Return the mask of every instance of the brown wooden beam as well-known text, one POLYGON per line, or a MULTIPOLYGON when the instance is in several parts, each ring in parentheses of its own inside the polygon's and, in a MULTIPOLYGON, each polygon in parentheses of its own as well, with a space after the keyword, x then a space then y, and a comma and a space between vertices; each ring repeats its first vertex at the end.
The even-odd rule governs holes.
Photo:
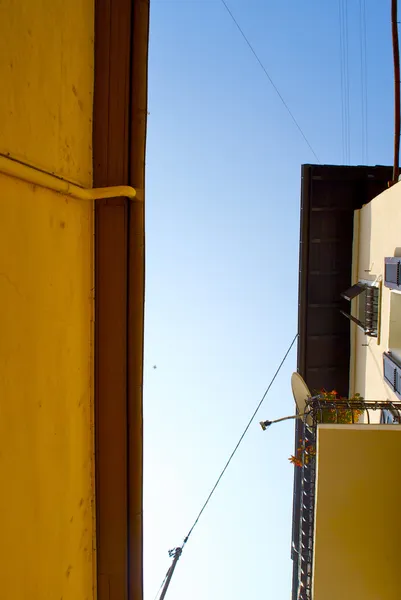
POLYGON ((145 217, 144 204, 146 139, 148 88, 148 51, 149 29, 149 0, 138 0, 133 3, 133 26, 131 76, 130 149, 130 173, 129 184, 136 188, 142 201, 131 203, 129 214, 129 254, 128 357, 128 406, 129 428, 129 500, 128 504, 129 536, 129 600, 137 600, 143 597, 143 553, 133 550, 143 546, 143 496, 142 492, 143 470, 143 415, 142 408, 143 386, 143 349, 144 327, 145 269, 145 217))
POLYGON ((126 566, 128 558, 127 521, 127 364, 127 238, 126 200, 108 202, 97 205, 95 234, 96 246, 95 259, 96 263, 95 276, 95 429, 96 454, 95 458, 96 476, 97 554, 98 589, 98 600, 127 600, 127 577, 126 566))
POLYGON ((95 208, 95 417, 98 600, 141 600, 143 596, 142 571, 142 387, 143 361, 144 273, 144 174, 147 107, 147 70, 149 3, 145 0, 95 0, 95 74, 93 146, 94 185, 98 187, 129 184, 138 189, 140 202, 118 199, 99 202, 95 208))

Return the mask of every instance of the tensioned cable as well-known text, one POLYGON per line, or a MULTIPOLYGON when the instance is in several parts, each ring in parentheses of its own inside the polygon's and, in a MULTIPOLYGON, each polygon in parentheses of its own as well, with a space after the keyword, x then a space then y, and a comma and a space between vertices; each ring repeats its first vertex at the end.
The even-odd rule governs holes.
POLYGON ((321 162, 318 156, 293 113, 264 65, 255 50, 242 28, 227 4, 225 0, 221 0, 221 2, 230 16, 251 51, 255 57, 257 61, 279 98, 301 135, 309 148, 320 165, 321 162))
MULTIPOLYGON (((218 486, 227 469, 238 449, 245 436, 255 417, 278 375, 285 362, 299 335, 298 332, 294 337, 263 395, 238 441, 235 447, 220 474, 216 482, 203 505, 183 542, 182 547, 178 549, 180 552, 178 557, 180 556, 182 551, 194 529, 198 523, 200 518, 207 506, 218 486)), ((170 567, 156 595, 155 600, 159 597, 160 592, 163 588, 162 594, 164 599, 171 578, 170 574, 172 567, 170 567)), ((174 556, 173 551, 169 551, 170 556, 174 556)), ((177 559, 175 557, 172 565, 177 559)))
POLYGON ((368 164, 368 108, 367 85, 367 39, 366 16, 366 0, 359 0, 359 13, 360 35, 360 60, 361 82, 361 122, 362 144, 362 164, 368 164))
POLYGON ((166 574, 155 596, 154 600, 157 600, 159 597, 161 591, 166 581, 169 574, 169 569, 166 574))
POLYGON ((346 145, 345 141, 346 137, 345 128, 345 84, 344 80, 343 45, 343 28, 342 5, 342 0, 338 0, 339 10, 339 25, 340 47, 340 72, 341 94, 341 112, 342 134, 342 160, 344 165, 346 162, 346 145))
POLYGON ((365 83, 365 142, 366 164, 370 163, 369 162, 369 132, 368 125, 369 127, 368 116, 368 72, 367 49, 367 19, 366 0, 363 0, 363 32, 364 54, 364 61, 365 83))
POLYGON ((339 21, 340 43, 340 62, 341 84, 341 98, 342 120, 342 132, 343 160, 343 164, 350 164, 350 105, 349 82, 349 60, 348 37, 348 9, 347 0, 339 0, 339 21))
POLYGON ((190 530, 184 540, 183 546, 186 544, 191 534, 198 522, 220 482, 230 463, 238 449, 246 434, 256 415, 277 377, 296 341, 298 337, 298 333, 297 332, 291 343, 277 369, 256 408, 242 434, 219 476, 216 482, 203 505, 190 530))
POLYGON ((347 136, 347 164, 351 164, 351 156, 350 113, 350 93, 349 70, 349 39, 348 16, 348 0, 343 0, 344 4, 344 38, 345 60, 345 74, 346 110, 347 136))

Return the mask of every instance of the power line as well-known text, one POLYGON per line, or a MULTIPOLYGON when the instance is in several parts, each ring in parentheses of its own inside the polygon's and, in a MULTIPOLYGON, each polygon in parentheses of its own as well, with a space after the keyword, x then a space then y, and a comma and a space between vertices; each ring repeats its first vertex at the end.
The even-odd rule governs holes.
POLYGON ((297 333, 291 343, 276 371, 257 406, 249 421, 230 456, 226 463, 217 480, 201 509, 195 521, 184 540, 184 544, 186 544, 193 530, 197 524, 202 514, 206 508, 209 502, 220 482, 230 463, 238 449, 255 417, 277 377, 279 373, 298 337, 298 333, 297 333))
POLYGON ((343 0, 344 4, 344 20, 345 60, 345 88, 346 98, 345 98, 347 113, 347 148, 348 164, 352 163, 351 162, 351 127, 350 125, 351 121, 349 103, 349 61, 348 38, 348 0, 343 0))
POLYGON ((370 163, 369 162, 369 141, 368 118, 368 74, 367 47, 367 30, 366 7, 366 0, 363 0, 363 12, 364 52, 364 60, 365 82, 365 141, 366 149, 365 147, 366 157, 366 164, 370 163))
POLYGON ((156 600, 158 597, 162 588, 163 588, 162 597, 165 597, 169 583, 170 583, 172 574, 179 558, 194 529, 198 523, 200 518, 207 506, 232 460, 244 438, 255 417, 278 375, 294 345, 299 335, 298 332, 294 337, 272 378, 256 408, 225 465, 196 518, 192 526, 184 540, 182 546, 169 551, 169 555, 173 558, 173 562, 166 575, 160 587, 155 599, 156 600))
POLYGON ((397 12, 398 8, 398 4, 397 0, 392 0, 391 5, 392 33, 393 54, 394 66, 394 109, 395 113, 394 118, 395 122, 394 127, 395 127, 394 150, 393 183, 398 182, 399 176, 399 165, 400 143, 400 128, 401 130, 400 119, 401 102, 400 95, 400 59, 397 12))
POLYGON ((318 156, 290 108, 262 62, 248 38, 230 9, 225 0, 220 0, 228 13, 257 61, 282 103, 304 140, 319 164, 322 163, 321 162, 318 156))
POLYGON ((366 15, 366 0, 359 0, 360 41, 360 58, 361 80, 361 122, 362 144, 362 164, 368 164, 368 107, 367 84, 367 38, 366 15))
POLYGON ((161 592, 164 585, 167 579, 170 572, 170 568, 169 568, 158 590, 155 596, 154 600, 156 600, 159 598, 160 592, 161 592))
POLYGON ((343 56, 343 39, 342 16, 342 0, 338 0, 339 8, 339 23, 340 45, 340 71, 341 93, 341 112, 342 134, 342 160, 345 165, 346 160, 345 139, 345 117, 344 84, 344 79, 343 56))
POLYGON ((341 83, 341 97, 342 119, 342 132, 343 160, 344 164, 350 164, 350 111, 349 78, 349 60, 348 37, 348 9, 347 0, 339 0, 339 21, 340 43, 340 61, 341 83))

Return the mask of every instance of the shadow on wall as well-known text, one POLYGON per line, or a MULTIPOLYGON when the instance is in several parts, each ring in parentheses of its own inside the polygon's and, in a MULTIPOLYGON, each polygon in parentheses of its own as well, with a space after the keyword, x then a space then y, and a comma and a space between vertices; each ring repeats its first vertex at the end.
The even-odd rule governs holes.
POLYGON ((373 281, 377 278, 374 270, 375 265, 371 261, 371 241, 372 227, 371 206, 371 202, 362 208, 360 212, 359 231, 358 271, 357 278, 369 281, 373 281))
POLYGON ((394 250, 394 257, 401 257, 401 247, 396 247, 394 250))
MULTIPOLYGON (((359 227, 357 263, 356 282, 361 280, 372 281, 376 280, 375 266, 371 261, 371 250, 370 245, 372 228, 371 205, 370 202, 359 211, 359 227)), ((354 391, 360 393, 364 398, 366 395, 367 359, 368 347, 373 339, 365 335, 355 324, 351 324, 351 330, 353 337, 355 351, 356 370, 354 377, 354 391)), ((358 315, 354 311, 354 316, 358 315)))

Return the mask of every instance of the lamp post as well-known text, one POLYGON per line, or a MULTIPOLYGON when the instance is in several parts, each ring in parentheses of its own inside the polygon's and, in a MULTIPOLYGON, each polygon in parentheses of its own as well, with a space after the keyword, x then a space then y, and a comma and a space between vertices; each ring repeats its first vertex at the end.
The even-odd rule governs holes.
POLYGON ((261 427, 264 431, 273 424, 284 421, 289 420, 300 419, 304 417, 307 413, 303 413, 301 414, 300 414, 288 416, 273 420, 269 420, 261 421, 260 424, 261 427))
POLYGON ((178 561, 182 553, 182 547, 178 547, 173 550, 169 551, 169 555, 173 558, 172 564, 168 571, 166 580, 161 593, 159 600, 164 600, 165 597, 178 561))

